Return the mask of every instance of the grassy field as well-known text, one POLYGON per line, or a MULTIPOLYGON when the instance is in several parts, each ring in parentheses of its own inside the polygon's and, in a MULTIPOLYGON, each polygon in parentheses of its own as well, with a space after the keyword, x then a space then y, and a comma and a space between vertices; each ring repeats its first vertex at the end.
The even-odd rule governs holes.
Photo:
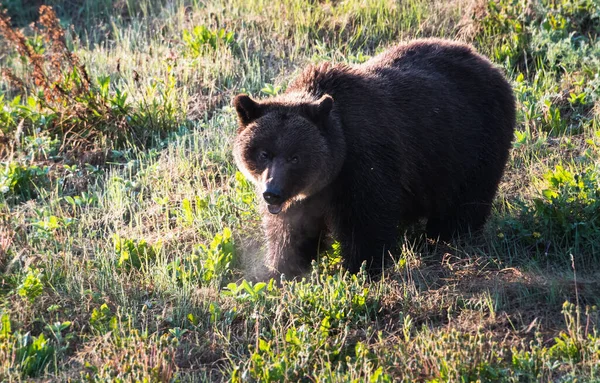
POLYGON ((0 250, 0 381, 227 381, 376 382, 409 381, 437 382, 510 381, 600 382, 600 74, 600 4, 595 0, 397 0, 141 0, 50 0, 40 9, 41 1, 3 0, 0 21, 0 250), (229 99, 242 91, 260 97, 276 94, 308 63, 326 60, 357 64, 401 40, 431 36, 468 41, 506 71, 518 101, 518 125, 510 161, 484 234, 452 243, 433 242, 412 234, 403 235, 391 266, 379 280, 343 272, 335 246, 323 255, 304 279, 277 284, 245 281, 261 258, 259 217, 252 187, 237 171, 230 152, 237 122, 229 99))

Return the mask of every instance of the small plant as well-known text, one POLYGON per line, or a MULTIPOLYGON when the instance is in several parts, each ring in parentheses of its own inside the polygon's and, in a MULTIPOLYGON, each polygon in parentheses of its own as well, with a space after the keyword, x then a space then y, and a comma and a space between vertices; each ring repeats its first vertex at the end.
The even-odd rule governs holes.
POLYGON ((553 359, 567 362, 571 365, 573 369, 579 369, 579 366, 596 365, 596 368, 592 367, 590 373, 594 375, 598 365, 600 354, 596 351, 600 350, 600 338, 596 332, 595 327, 590 331, 589 323, 591 322, 591 317, 597 314, 597 307, 586 306, 585 311, 587 322, 585 326, 582 322, 582 311, 580 306, 566 301, 563 305, 562 312, 564 316, 567 332, 561 331, 559 335, 554 338, 554 343, 548 350, 548 356, 553 359))
POLYGON ((368 319, 377 309, 378 302, 370 294, 370 290, 366 285, 366 275, 364 271, 359 274, 350 274, 341 270, 332 275, 321 275, 322 271, 318 267, 314 267, 309 280, 290 283, 283 297, 283 301, 286 302, 290 314, 296 316, 296 323, 305 323, 311 326, 321 326, 324 320, 328 323, 327 327, 342 327, 347 324, 368 319))
POLYGON ((17 291, 20 296, 27 299, 30 302, 34 302, 43 292, 43 282, 42 284, 43 274, 39 270, 35 269, 29 269, 25 275, 23 281, 19 287, 17 291))
POLYGON ((268 284, 264 282, 258 282, 254 284, 244 279, 239 285, 235 283, 229 283, 223 292, 223 295, 236 297, 235 298, 240 301, 249 301, 258 304, 262 303, 270 292, 274 291, 274 281, 272 278, 268 284))
POLYGON ((261 90, 262 93, 269 96, 275 96, 279 94, 282 88, 281 86, 268 83, 267 82, 261 90))
POLYGON ((173 278, 182 284, 197 281, 206 285, 213 283, 219 284, 231 271, 232 264, 234 260, 235 250, 231 235, 231 229, 225 228, 222 233, 216 234, 209 246, 203 244, 197 245, 191 255, 182 259, 175 260, 168 265, 168 269, 172 274, 173 278))
POLYGON ((67 337, 63 336, 63 332, 69 328, 72 322, 68 321, 64 321, 66 322, 54 322, 56 323, 46 325, 46 330, 50 331, 51 333, 56 339, 59 344, 61 344, 66 340, 68 340, 68 335, 67 337))
POLYGON ((370 55, 362 54, 364 53, 360 52, 359 53, 355 55, 351 54, 347 57, 348 62, 351 63, 358 64, 363 63, 369 60, 371 57, 370 55))
POLYGON ((130 239, 121 238, 118 234, 113 234, 113 241, 115 254, 119 257, 116 263, 118 268, 128 270, 132 268, 141 269, 149 263, 155 260, 163 245, 159 242, 153 245, 149 245, 144 239, 137 241, 130 239))
POLYGON ((548 170, 544 176, 545 185, 539 196, 530 201, 516 200, 514 204, 518 211, 518 218, 508 218, 502 224, 503 228, 513 232, 522 240, 531 245, 540 245, 544 246, 546 254, 552 244, 556 253, 575 252, 595 256, 599 235, 600 217, 598 213, 600 206, 600 176, 597 165, 590 164, 579 167, 556 165, 554 170, 548 170))
POLYGON ((23 375, 33 377, 41 374, 49 363, 53 360, 55 352, 54 347, 47 341, 43 333, 36 337, 27 333, 23 335, 19 333, 12 334, 16 339, 16 358, 19 362, 20 367, 23 375))
POLYGON ((45 135, 34 135, 30 136, 25 136, 23 140, 23 149, 26 154, 25 158, 31 161, 42 160, 48 159, 54 157, 58 152, 58 147, 60 143, 58 139, 53 139, 45 135))
POLYGON ((66 202, 71 206, 73 210, 81 209, 86 207, 93 206, 98 201, 98 197, 94 194, 86 192, 83 192, 79 195, 71 196, 67 196, 63 197, 66 202))
POLYGON ((336 241, 332 244, 331 248, 324 252, 323 256, 320 257, 319 268, 323 273, 328 274, 334 274, 340 271, 342 267, 343 263, 341 250, 341 246, 339 242, 336 241))
MULTIPOLYGON (((251 182, 247 180, 241 172, 236 171, 235 178, 235 196, 237 201, 240 205, 250 207, 250 208, 254 207, 254 199, 256 195, 254 187, 251 182)), ((250 210, 245 210, 240 213, 243 215, 249 215, 254 212, 250 210)))
MULTIPOLYGON (((248 372, 250 376, 259 381, 268 382, 274 382, 287 380, 286 371, 287 365, 286 361, 279 357, 279 351, 275 349, 270 342, 268 342, 263 339, 258 339, 258 347, 254 351, 250 357, 250 365, 248 369, 248 372)), ((233 382, 242 381, 234 375, 233 382)), ((286 335, 286 339, 290 339, 290 336, 286 335)))
POLYGON ((93 329, 101 334, 105 334, 109 331, 117 330, 118 326, 117 318, 112 312, 106 303, 103 303, 100 307, 94 308, 89 319, 89 323, 92 329, 93 329))
POLYGON ((184 226, 192 226, 196 217, 201 217, 209 205, 209 197, 204 197, 196 196, 192 202, 190 199, 184 198, 181 203, 181 208, 178 212, 179 217, 182 222, 184 226))
MULTIPOLYGON (((55 356, 55 349, 45 337, 43 333, 38 336, 32 336, 28 333, 22 334, 18 331, 12 331, 11 326, 10 319, 7 314, 3 314, 0 318, 0 356, 6 356, 4 360, 14 363, 14 367, 25 377, 35 377, 41 375, 46 369, 55 356), (7 356, 5 350, 6 344, 12 346, 7 356)), ((0 368, 2 363, 0 361, 0 368)))
POLYGON ((559 135, 565 132, 566 128, 566 119, 562 118, 561 109, 557 106, 553 104, 551 100, 547 99, 543 101, 544 107, 544 113, 543 113, 545 125, 544 130, 554 135, 559 135))
POLYGON ((186 48, 186 53, 193 57, 198 57, 203 55, 209 50, 216 50, 218 47, 223 46, 227 47, 235 45, 234 32, 228 32, 224 29, 210 30, 204 26, 197 26, 190 30, 184 30, 182 36, 183 41, 186 48))
POLYGON ((572 92, 571 92, 569 96, 568 100, 571 105, 585 105, 586 103, 586 96, 585 92, 578 93, 572 92))
POLYGON ((534 200, 535 215, 541 225, 539 230, 553 236, 565 238, 570 245, 575 246, 583 242, 593 243, 597 238, 597 230, 600 225, 598 213, 600 206, 600 179, 597 168, 592 166, 575 173, 558 164, 554 170, 548 171, 544 177, 548 183, 548 187, 542 191, 542 197, 534 200))
POLYGON ((23 164, 16 162, 0 163, 2 170, 0 174, 0 194, 5 200, 14 201, 25 201, 31 199, 36 198, 38 194, 37 189, 44 186, 48 183, 48 176, 49 168, 45 166, 29 165, 23 164))
POLYGON ((225 228, 221 234, 217 234, 209 246, 201 245, 197 248, 202 265, 202 279, 207 283, 218 280, 221 280, 230 270, 235 252, 234 245, 231 236, 231 229, 225 228))
POLYGON ((40 233, 46 234, 50 234, 61 228, 67 228, 75 223, 72 218, 65 218, 59 217, 52 215, 45 215, 41 220, 32 222, 32 226, 40 233))
POLYGON ((74 338, 74 334, 66 331, 70 328, 72 323, 69 321, 60 322, 62 321, 58 321, 53 323, 52 323, 45 326, 45 330, 53 336, 55 344, 55 348, 57 356, 63 356, 67 351, 70 345, 74 338))

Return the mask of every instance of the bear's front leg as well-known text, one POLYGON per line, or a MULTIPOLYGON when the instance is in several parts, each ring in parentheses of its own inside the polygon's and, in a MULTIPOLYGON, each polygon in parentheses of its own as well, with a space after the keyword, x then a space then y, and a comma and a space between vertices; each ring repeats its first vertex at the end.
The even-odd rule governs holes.
POLYGON ((368 220, 354 219, 349 219, 337 227, 336 234, 337 239, 340 243, 345 267, 350 273, 357 273, 360 269, 363 262, 366 262, 367 270, 374 273, 378 273, 383 270, 389 250, 393 248, 396 241, 397 229, 393 224, 388 227, 382 226, 380 222, 373 222, 371 225, 368 220))
POLYGON ((326 234, 323 216, 312 209, 303 209, 299 207, 292 207, 286 211, 276 215, 267 213, 263 217, 263 223, 267 241, 267 255, 265 264, 269 271, 269 276, 274 277, 284 273, 287 278, 292 278, 302 274, 308 270, 312 260, 316 258, 320 250, 320 244, 326 234))

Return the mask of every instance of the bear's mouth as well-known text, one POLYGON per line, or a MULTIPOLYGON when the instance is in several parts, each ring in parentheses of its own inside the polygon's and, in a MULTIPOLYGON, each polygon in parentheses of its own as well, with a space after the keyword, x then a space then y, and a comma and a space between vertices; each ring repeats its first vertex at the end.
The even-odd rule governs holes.
POLYGON ((280 213, 282 209, 283 205, 284 204, 274 205, 268 204, 267 207, 269 212, 272 214, 276 215, 280 213))

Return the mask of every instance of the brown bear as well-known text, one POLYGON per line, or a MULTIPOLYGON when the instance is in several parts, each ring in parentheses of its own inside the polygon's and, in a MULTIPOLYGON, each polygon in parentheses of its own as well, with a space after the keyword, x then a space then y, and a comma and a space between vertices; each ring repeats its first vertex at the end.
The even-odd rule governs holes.
POLYGON ((258 102, 243 94, 233 99, 240 123, 234 145, 234 156, 239 169, 255 184, 262 202, 264 227, 267 243, 267 266, 274 272, 295 276, 304 271, 319 251, 323 238, 329 235, 339 242, 345 267, 352 272, 357 272, 364 261, 379 268, 387 250, 395 245, 401 228, 425 219, 428 237, 448 239, 455 234, 478 231, 485 223, 508 157, 515 126, 515 103, 511 87, 501 72, 469 46, 455 42, 436 39, 424 39, 398 45, 359 65, 323 64, 307 67, 283 94, 258 102))

